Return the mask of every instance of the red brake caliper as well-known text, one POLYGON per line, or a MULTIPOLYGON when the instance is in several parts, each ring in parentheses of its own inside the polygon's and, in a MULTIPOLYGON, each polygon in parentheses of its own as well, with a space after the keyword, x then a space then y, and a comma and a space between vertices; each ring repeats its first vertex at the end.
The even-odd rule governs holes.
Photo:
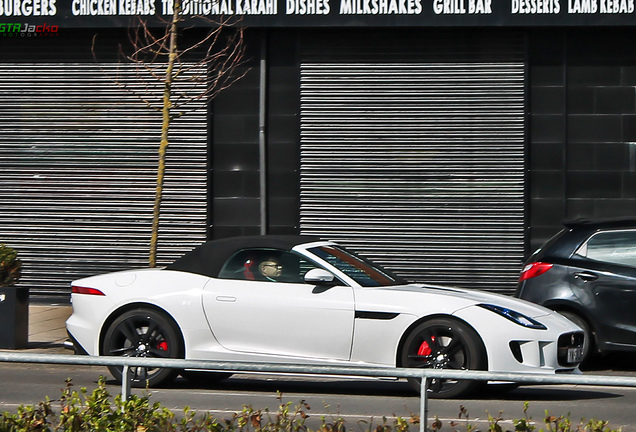
MULTIPOLYGON (((427 341, 424 341, 420 346, 417 354, 421 356, 429 356, 432 354, 432 350, 427 341)), ((432 336, 431 339, 432 342, 435 342, 435 336, 432 336)))
POLYGON ((166 341, 161 341, 163 342, 158 343, 157 348, 161 350, 166 351, 168 350, 168 345, 166 341))

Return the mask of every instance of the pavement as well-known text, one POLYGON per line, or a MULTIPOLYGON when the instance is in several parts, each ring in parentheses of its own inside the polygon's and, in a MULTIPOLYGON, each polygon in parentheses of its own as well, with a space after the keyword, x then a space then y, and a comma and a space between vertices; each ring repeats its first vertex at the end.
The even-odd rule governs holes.
POLYGON ((66 319, 72 314, 72 306, 69 304, 29 304, 28 342, 27 348, 10 350, 4 349, 1 351, 8 351, 26 353, 67 354, 72 355, 74 351, 64 348, 63 344, 68 338, 66 331, 65 324, 66 319))

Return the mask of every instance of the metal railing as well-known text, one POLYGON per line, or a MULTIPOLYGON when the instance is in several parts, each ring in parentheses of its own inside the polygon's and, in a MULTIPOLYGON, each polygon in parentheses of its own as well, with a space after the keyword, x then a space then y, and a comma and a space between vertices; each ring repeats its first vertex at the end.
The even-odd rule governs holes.
MULTIPOLYGON (((55 355, 54 355, 0 352, 0 362, 85 365, 96 366, 123 366, 122 377, 128 377, 130 367, 154 367, 182 369, 193 369, 250 373, 345 376, 379 378, 421 378, 420 399, 420 432, 426 432, 427 428, 429 408, 428 387, 431 379, 451 379, 510 382, 540 384, 563 384, 636 387, 636 377, 569 374, 534 374, 443 369, 423 369, 379 367, 282 364, 172 359, 143 358, 139 357, 55 355)), ((130 379, 122 379, 122 397, 125 401, 130 395, 131 385, 130 379)))

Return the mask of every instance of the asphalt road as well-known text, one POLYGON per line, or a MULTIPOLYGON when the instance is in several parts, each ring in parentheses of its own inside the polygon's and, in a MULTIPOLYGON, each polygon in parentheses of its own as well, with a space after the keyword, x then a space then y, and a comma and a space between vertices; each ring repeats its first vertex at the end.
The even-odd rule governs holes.
MULTIPOLYGON (((199 412, 209 411, 219 418, 227 418, 247 404, 255 408, 276 409, 280 402, 278 396, 282 393, 282 401, 295 404, 304 399, 311 408, 309 426, 316 429, 323 416, 328 422, 337 417, 344 418, 349 430, 369 431, 369 422, 379 424, 384 416, 408 417, 419 412, 419 398, 405 382, 389 381, 286 377, 258 375, 236 375, 229 379, 211 386, 194 383, 180 378, 169 387, 150 390, 151 399, 178 413, 187 405, 199 412)), ((609 420, 612 428, 622 428, 624 432, 636 430, 636 388, 551 385, 547 386, 526 386, 506 392, 493 389, 466 399, 430 401, 430 418, 437 416, 442 420, 443 430, 466 430, 467 421, 463 418, 458 426, 451 428, 450 421, 457 421, 461 406, 465 407, 469 415, 468 423, 486 429, 488 414, 497 417, 502 412, 504 430, 513 428, 510 420, 523 417, 524 402, 529 402, 529 414, 537 425, 537 430, 545 427, 543 421, 545 409, 555 416, 568 415, 575 425, 582 419, 596 419, 609 420)), ((112 395, 120 392, 120 386, 111 379, 107 369, 99 367, 6 364, 0 364, 0 410, 14 412, 20 404, 36 404, 48 397, 53 400, 59 399, 66 378, 71 378, 75 388, 85 387, 92 391, 100 375, 106 376, 108 388, 112 395)), ((636 376, 633 357, 619 356, 612 359, 605 359, 585 373, 636 376)), ((144 390, 133 390, 140 395, 144 390)))

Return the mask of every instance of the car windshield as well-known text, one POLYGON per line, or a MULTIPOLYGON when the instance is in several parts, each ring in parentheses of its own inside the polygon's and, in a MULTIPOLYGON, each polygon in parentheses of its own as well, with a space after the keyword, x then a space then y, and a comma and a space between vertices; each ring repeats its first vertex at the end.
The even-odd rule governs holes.
POLYGON ((323 246, 308 249, 309 252, 321 258, 341 271, 361 286, 367 287, 397 285, 407 283, 404 280, 392 274, 388 271, 338 246, 323 246))

